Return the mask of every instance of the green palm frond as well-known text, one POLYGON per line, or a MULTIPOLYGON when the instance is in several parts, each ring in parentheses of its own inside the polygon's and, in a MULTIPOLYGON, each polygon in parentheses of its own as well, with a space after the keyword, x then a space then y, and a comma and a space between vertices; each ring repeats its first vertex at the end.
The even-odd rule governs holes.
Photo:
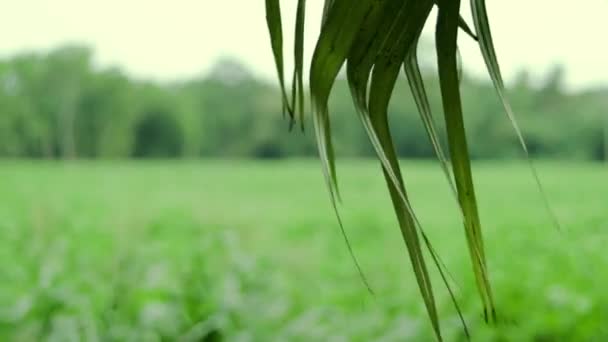
POLYGON ((471 0, 471 5, 473 16, 474 24, 479 33, 479 45, 490 76, 505 111, 515 131, 522 149, 528 162, 538 188, 541 193, 544 204, 547 211, 551 216, 554 225, 557 229, 562 230, 556 215, 550 206, 545 193, 541 184, 539 175, 531 159, 527 146, 512 109, 506 97, 504 84, 495 51, 491 33, 485 4, 485 0, 471 0))
MULTIPOLYGON (((344 65, 355 108, 380 163, 423 301, 436 336, 441 341, 441 330, 432 286, 423 251, 427 248, 446 285, 452 294, 444 275, 444 268, 418 221, 408 198, 391 133, 388 117, 388 107, 397 80, 403 68, 425 128, 446 177, 458 201, 464 224, 464 230, 477 287, 487 322, 495 321, 496 313, 488 271, 465 131, 459 84, 459 67, 457 39, 460 30, 478 42, 494 85, 525 150, 525 144, 504 94, 504 88, 491 37, 484 0, 470 0, 476 34, 460 15, 460 0, 325 0, 321 27, 310 68, 310 91, 314 132, 325 177, 332 203, 337 212, 336 202, 339 198, 336 167, 331 135, 331 121, 328 100, 337 76, 344 65), (449 159, 440 142, 419 68, 416 50, 421 33, 434 7, 438 8, 435 36, 441 94, 448 141, 449 159)), ((283 43, 279 0, 266 0, 268 25, 283 98, 283 106, 294 118, 302 121, 304 112, 303 63, 305 0, 298 0, 295 35, 295 66, 290 103, 287 97, 286 85, 283 76, 283 43)))
POLYGON ((295 67, 294 69, 292 98, 293 104, 292 106, 299 115, 302 130, 304 126, 304 84, 303 80, 304 60, 304 43, 305 21, 305 16, 306 0, 298 0, 298 4, 296 18, 295 45, 294 53, 295 67))
POLYGON ((293 121, 293 110, 292 110, 288 100, 285 83, 284 74, 283 42, 283 37, 281 13, 281 9, 279 0, 266 0, 266 16, 270 38, 279 80, 282 94, 283 114, 284 116, 287 111, 293 121))

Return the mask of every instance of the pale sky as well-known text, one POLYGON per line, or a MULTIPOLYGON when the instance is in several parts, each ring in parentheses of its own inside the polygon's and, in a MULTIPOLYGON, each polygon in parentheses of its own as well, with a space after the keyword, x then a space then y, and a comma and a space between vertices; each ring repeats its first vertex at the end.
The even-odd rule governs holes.
MULTIPOLYGON (((47 49, 71 42, 84 43, 94 48, 98 64, 104 66, 114 65, 137 77, 171 80, 195 76, 207 72, 219 56, 234 56, 252 68, 255 73, 263 77, 274 77, 274 67, 266 30, 263 0, 13 0, 4 2, 0 11, 0 58, 27 50, 47 49)), ((608 31, 608 0, 487 0, 488 6, 500 62, 507 79, 522 67, 540 76, 554 63, 561 63, 566 67, 568 83, 575 88, 601 84, 608 84, 608 52, 606 35, 608 31)), ((480 75, 485 70, 475 44, 461 36, 460 46, 465 69, 480 75)), ((318 27, 322 0, 309 0, 307 52, 311 53, 318 27)), ((288 47, 293 24, 293 15, 288 15, 284 20, 288 47)), ((285 13, 292 14, 297 0, 282 0, 285 13)), ((467 8, 464 16, 468 18, 468 1, 462 1, 467 8)))

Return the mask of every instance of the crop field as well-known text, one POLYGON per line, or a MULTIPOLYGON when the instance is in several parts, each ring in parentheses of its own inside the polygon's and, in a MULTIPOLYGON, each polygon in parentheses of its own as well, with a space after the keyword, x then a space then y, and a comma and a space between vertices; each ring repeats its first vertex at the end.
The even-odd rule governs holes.
MULTIPOLYGON (((329 201, 317 160, 292 160, 272 162, 236 161, 74 162, 65 163, 12 161, 0 162, 0 341, 432 341, 432 334, 378 165, 374 161, 344 160, 337 162, 342 199, 339 209, 355 253, 373 290, 371 295, 363 284, 349 254, 329 201)), ((500 320, 496 326, 485 325, 474 283, 457 205, 436 162, 403 161, 403 172, 414 209, 451 275, 450 280, 474 341, 608 341, 608 166, 599 164, 541 162, 537 164, 549 200, 562 226, 560 231, 552 222, 529 169, 524 163, 482 162, 473 165, 491 278, 500 320)), ((447 341, 465 341, 462 326, 448 294, 430 260, 443 332, 447 341)))

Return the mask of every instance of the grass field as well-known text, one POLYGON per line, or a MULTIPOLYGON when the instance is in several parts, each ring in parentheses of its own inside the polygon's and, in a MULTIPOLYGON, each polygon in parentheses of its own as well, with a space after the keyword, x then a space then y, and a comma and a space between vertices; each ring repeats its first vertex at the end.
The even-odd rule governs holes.
MULTIPOLYGON (((0 341, 169 341, 173 340, 194 341, 328 341, 429 341, 432 336, 384 185, 376 164, 371 161, 342 161, 338 163, 343 200, 341 212, 356 254, 376 294, 367 293, 350 258, 332 212, 317 161, 256 162, 204 161, 196 162, 82 162, 67 164, 44 162, 0 162, 0 341)), ((475 341, 608 341, 608 167, 590 164, 540 163, 539 168, 549 198, 565 230, 558 232, 552 225, 530 173, 523 164, 479 163, 474 166, 492 280, 501 321, 497 327, 485 327, 473 283, 461 225, 454 200, 436 164, 429 162, 404 162, 404 174, 415 209, 454 279, 455 289, 475 341)), ((463 340, 461 326, 446 292, 434 270, 436 290, 446 341, 463 340)))

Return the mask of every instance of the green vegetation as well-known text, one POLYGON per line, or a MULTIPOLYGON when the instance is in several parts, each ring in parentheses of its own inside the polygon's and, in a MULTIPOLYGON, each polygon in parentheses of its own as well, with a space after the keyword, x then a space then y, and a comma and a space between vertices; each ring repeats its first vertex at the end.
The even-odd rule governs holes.
MULTIPOLYGON (((275 158, 299 156, 316 156, 312 126, 308 123, 304 134, 295 126, 293 132, 288 131, 288 121, 281 117, 279 93, 274 84, 256 78, 246 69, 230 59, 220 60, 208 75, 166 84, 129 78, 118 69, 100 69, 93 64, 93 52, 81 47, 65 47, 45 53, 40 52, 17 55, 0 61, 0 157, 64 158, 85 158, 222 157, 275 158)), ((563 88, 564 71, 558 67, 537 84, 523 71, 509 89, 510 98, 528 142, 532 156, 599 161, 604 158, 603 128, 608 107, 608 91, 604 89, 589 89, 570 93, 563 88)), ((520 157, 521 153, 513 130, 501 109, 492 87, 487 81, 465 76, 461 85, 471 156, 480 159, 497 159, 520 157)), ((398 153, 403 157, 432 158, 433 152, 406 83, 398 81, 390 109, 393 135, 398 153)), ((330 100, 336 153, 340 156, 373 156, 373 151, 357 118, 346 81, 339 79, 330 100)), ((439 86, 431 66, 423 66, 423 75, 433 110, 440 110, 439 86)), ((440 139, 446 141, 443 130, 439 129, 440 139)))
MULTIPOLYGON (((337 216, 336 203, 340 198, 336 172, 333 133, 342 123, 336 121, 329 104, 340 71, 345 69, 349 90, 358 116, 381 167, 417 284, 436 339, 443 341, 435 290, 426 263, 432 263, 441 275, 441 281, 449 292, 467 337, 468 333, 461 311, 454 297, 452 287, 446 277, 447 269, 442 265, 413 208, 401 173, 398 150, 394 138, 397 125, 389 117, 391 100, 396 91, 395 87, 403 69, 423 127, 458 203, 456 215, 462 219, 470 260, 485 322, 494 324, 498 322, 495 295, 491 284, 485 244, 471 168, 472 155, 464 116, 470 110, 463 108, 463 90, 458 55, 458 37, 460 30, 478 44, 479 52, 483 57, 492 86, 526 159, 530 161, 531 154, 510 103, 495 51, 486 8, 485 0, 469 0, 474 32, 461 15, 461 0, 418 0, 414 1, 392 0, 383 1, 363 0, 353 2, 345 0, 324 0, 323 5, 323 17, 310 64, 310 80, 309 87, 315 139, 329 195, 337 216), (445 125, 442 130, 436 127, 432 107, 421 71, 418 47, 424 27, 433 21, 436 53, 436 72, 441 106, 445 125), (445 132, 445 151, 438 132, 445 132), (423 253, 428 250, 430 258, 423 253), (437 16, 431 15, 434 8, 437 16)), ((283 112, 289 114, 292 123, 304 116, 304 93, 302 77, 304 73, 303 51, 304 47, 306 0, 299 0, 296 12, 293 79, 290 100, 284 78, 283 32, 280 0, 266 0, 266 19, 280 86, 283 112)), ((544 193, 535 167, 531 161, 529 165, 539 191, 544 193)), ((543 199, 556 227, 560 225, 543 194, 543 199)), ((606 135, 606 127, 598 129, 606 135)), ((555 121, 543 120, 544 125, 555 121)))
MULTIPOLYGON (((344 202, 341 212, 355 252, 377 296, 371 297, 361 282, 346 249, 325 194, 317 161, 295 160, 260 163, 219 161, 181 162, 1 162, 0 171, 0 341, 65 340, 147 341, 172 340, 181 335, 187 341, 235 340, 239 338, 263 341, 278 339, 311 341, 345 337, 355 341, 382 340, 428 340, 432 333, 405 253, 377 162, 348 160, 338 163, 344 202)), ((497 327, 486 327, 476 292, 455 201, 437 164, 406 161, 402 163, 412 203, 424 227, 455 280, 455 291, 475 341, 582 341, 607 340, 608 294, 605 290, 607 229, 605 210, 608 190, 605 165, 557 162, 541 162, 539 167, 548 195, 566 231, 560 233, 552 227, 526 165, 517 163, 480 162, 474 165, 490 273, 500 315, 497 327)), ((462 328, 444 289, 438 287, 435 293, 445 340, 464 340, 462 328)), ((431 277, 439 284, 438 273, 431 269, 431 277)))
POLYGON ((477 182, 498 181, 482 190, 482 211, 489 212, 482 228, 471 169, 471 159, 508 159, 516 156, 597 160, 608 158, 607 89, 591 89, 569 92, 563 88, 563 71, 557 66, 542 83, 533 83, 524 73, 505 89, 495 54, 483 0, 471 0, 473 31, 460 16, 460 0, 374 1, 324 0, 323 21, 310 67, 308 85, 304 81, 305 0, 297 1, 293 74, 284 76, 283 33, 279 0, 266 0, 267 22, 281 88, 258 79, 235 61, 221 60, 209 75, 167 83, 131 79, 117 69, 99 69, 89 49, 72 45, 44 53, 21 54, 0 61, 0 157, 62 159, 185 158, 191 162, 173 165, 149 164, 143 170, 126 163, 7 164, 3 224, 7 269, 3 299, 11 303, 1 312, 2 332, 8 340, 55 339, 85 339, 136 340, 161 339, 212 340, 242 337, 318 340, 342 333, 366 340, 375 337, 458 338, 469 336, 464 319, 477 336, 514 339, 580 339, 605 337, 598 318, 604 316, 604 298, 588 271, 598 265, 596 237, 588 241, 586 210, 600 232, 602 205, 583 203, 574 192, 588 187, 584 200, 594 197, 600 187, 599 166, 573 168, 563 164, 544 164, 547 170, 558 167, 561 179, 583 180, 587 185, 549 181, 548 194, 558 195, 556 209, 564 225, 576 228, 559 234, 537 218, 539 211, 517 176, 518 165, 484 164, 477 182), (280 165, 290 177, 283 179, 270 167, 223 162, 194 164, 195 157, 258 158, 306 157, 319 154, 334 210, 339 196, 335 155, 378 158, 391 201, 383 201, 370 162, 351 163, 342 175, 357 194, 356 211, 347 208, 343 218, 363 261, 359 264, 352 253, 340 253, 340 229, 320 216, 326 203, 308 192, 310 167, 305 161, 280 165), (456 38, 461 31, 477 42, 490 74, 487 81, 460 74, 456 38), (437 10, 435 33, 436 67, 417 57, 419 37, 435 6, 437 10), (399 157, 429 158, 439 156, 444 182, 426 165, 399 164, 399 157), (361 281, 364 266, 379 301, 366 300, 361 281), (408 254, 399 252, 395 231, 377 229, 398 225, 408 254), (509 103, 516 110, 529 144, 525 144, 509 103), (453 194, 458 204, 442 203, 441 194, 453 194), (391 222, 383 209, 392 206, 398 222, 391 222), (402 179, 401 166, 412 167, 413 173, 402 179), (436 123, 431 113, 443 113, 442 123, 436 123), (357 189, 366 178, 373 187, 357 189), (434 251, 445 257, 445 268, 434 251), (403 265, 409 256, 412 271, 403 265))

